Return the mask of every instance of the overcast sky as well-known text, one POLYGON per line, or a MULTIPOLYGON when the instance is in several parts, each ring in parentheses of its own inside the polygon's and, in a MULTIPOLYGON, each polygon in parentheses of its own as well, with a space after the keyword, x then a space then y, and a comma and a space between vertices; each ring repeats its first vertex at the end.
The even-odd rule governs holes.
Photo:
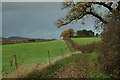
POLYGON ((60 36, 61 32, 70 28, 73 28, 76 32, 76 30, 85 29, 89 30, 91 29, 93 30, 94 23, 94 19, 92 17, 88 17, 86 20, 86 24, 84 25, 81 24, 81 20, 80 19, 77 23, 71 24, 69 24, 58 29, 54 22, 59 18, 60 18, 66 15, 67 14, 67 10, 66 9, 62 10, 60 9, 63 7, 61 3, 57 2, 24 2, 3 2, 2 5, 2 23, 3 21, 2 25, 3 37, 18 36, 22 37, 35 38, 43 38, 48 39, 55 38, 60 39, 60 36))

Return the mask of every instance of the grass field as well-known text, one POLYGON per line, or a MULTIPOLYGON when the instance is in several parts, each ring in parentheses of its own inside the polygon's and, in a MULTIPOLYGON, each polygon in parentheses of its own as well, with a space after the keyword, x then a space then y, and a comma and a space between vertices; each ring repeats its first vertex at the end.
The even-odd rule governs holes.
POLYGON ((95 42, 101 41, 101 38, 93 37, 85 37, 83 38, 72 38, 72 40, 73 40, 79 44, 84 45, 89 44, 95 42))
MULTIPOLYGON (((38 64, 42 64, 43 62, 48 61, 48 49, 50 53, 50 56, 51 60, 59 56, 61 56, 61 49, 63 49, 63 54, 67 54, 68 52, 62 41, 58 40, 54 41, 45 42, 31 43, 24 43, 20 44, 4 45, 2 47, 2 62, 3 74, 10 71, 10 61, 13 60, 14 62, 14 59, 13 55, 15 54, 17 57, 17 63, 18 61, 18 64, 23 56, 23 63, 22 65, 26 66, 24 67, 28 67, 38 64)), ((12 64, 14 65, 14 69, 15 69, 15 65, 14 64, 16 63, 12 64)))
MULTIPOLYGON (((57 41, 42 42, 32 43, 23 43, 19 44, 3 45, 2 48, 2 62, 3 74, 9 73, 10 71, 11 60, 13 60, 13 63, 14 61, 14 59, 13 55, 15 54, 17 57, 17 62, 19 67, 19 64, 22 58, 23 58, 23 61, 22 66, 27 68, 38 64, 42 64, 48 62, 48 49, 50 53, 50 56, 51 60, 52 60, 58 57, 59 56, 61 56, 61 50, 62 48, 63 52, 64 55, 68 53, 67 48, 65 47, 63 42, 59 40, 55 40, 57 41)), ((71 38, 78 43, 83 45, 91 43, 97 41, 97 42, 101 40, 100 38, 71 38)), ((13 70, 15 70, 15 63, 14 63, 13 64, 13 70)), ((69 48, 70 47, 72 46, 67 44, 69 48)))

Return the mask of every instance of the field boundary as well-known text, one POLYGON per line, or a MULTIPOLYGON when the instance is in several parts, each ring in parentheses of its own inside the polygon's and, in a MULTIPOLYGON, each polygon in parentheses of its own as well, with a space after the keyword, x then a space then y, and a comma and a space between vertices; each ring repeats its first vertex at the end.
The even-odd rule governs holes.
POLYGON ((64 40, 66 40, 72 45, 75 50, 75 51, 80 50, 81 46, 82 45, 80 45, 75 42, 70 38, 64 38, 64 40))
POLYGON ((20 67, 27 68, 32 67, 36 65, 46 64, 48 61, 48 50, 50 53, 50 59, 51 61, 63 55, 66 56, 64 55, 68 54, 68 51, 64 44, 61 40, 57 40, 55 41, 46 42, 32 43, 19 44, 9 45, 4 45, 3 47, 3 51, 4 55, 3 56, 3 60, 2 60, 4 64, 3 63, 2 67, 3 65, 2 76, 5 76, 12 72, 16 71, 15 60, 14 55, 16 55, 17 59, 16 58, 17 66, 18 68, 20 64, 22 66, 20 67), (10 55, 7 55, 8 54, 10 55))
POLYGON ((60 40, 63 42, 69 53, 71 53, 70 49, 69 48, 64 40, 60 40))
MULTIPOLYGON (((36 71, 41 71, 42 69, 46 69, 45 68, 50 66, 56 63, 57 62, 69 57, 75 54, 81 53, 81 51, 77 51, 71 52, 68 46, 64 40, 60 40, 63 41, 65 47, 67 48, 68 52, 67 54, 59 56, 50 61, 50 64, 48 59, 45 63, 41 64, 37 64, 33 66, 31 66, 27 69, 23 67, 25 66, 21 67, 20 67, 16 70, 15 71, 8 74, 3 77, 4 78, 23 78, 29 74, 30 74, 35 71, 38 70, 36 71)), ((61 53, 62 53, 62 52, 61 51, 61 53)))
POLYGON ((24 69, 20 68, 17 70, 9 74, 2 78, 23 78, 29 74, 30 74, 35 71, 37 70, 40 71, 43 69, 44 69, 52 65, 59 61, 61 61, 61 60, 69 57, 75 54, 82 53, 79 51, 75 51, 77 52, 74 52, 70 54, 69 53, 64 56, 65 57, 60 56, 55 59, 56 60, 51 61, 51 65, 49 65, 49 62, 45 63, 47 64, 36 65, 27 69, 23 70, 24 69))

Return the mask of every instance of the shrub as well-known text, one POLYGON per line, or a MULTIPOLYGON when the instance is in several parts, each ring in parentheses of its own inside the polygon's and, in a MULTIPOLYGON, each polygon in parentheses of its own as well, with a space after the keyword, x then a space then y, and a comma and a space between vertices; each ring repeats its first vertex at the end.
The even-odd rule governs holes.
POLYGON ((120 43, 119 40, 120 42, 119 38, 120 34, 119 35, 120 31, 120 27, 119 29, 120 21, 120 14, 119 12, 115 12, 111 19, 112 20, 108 20, 110 21, 105 25, 103 30, 104 30, 102 34, 102 41, 100 53, 99 61, 102 65, 102 70, 103 68, 105 72, 109 74, 111 74, 112 77, 118 77, 119 71, 120 71, 118 63, 119 65, 120 63, 119 64, 120 60, 120 49, 119 51, 120 47, 120 43))
POLYGON ((69 41, 72 45, 75 50, 78 50, 82 52, 83 53, 89 53, 94 52, 99 50, 98 47, 99 49, 99 44, 101 43, 96 43, 94 42, 90 44, 84 45, 80 45, 73 41, 72 39, 68 38, 64 38, 64 39, 69 41))

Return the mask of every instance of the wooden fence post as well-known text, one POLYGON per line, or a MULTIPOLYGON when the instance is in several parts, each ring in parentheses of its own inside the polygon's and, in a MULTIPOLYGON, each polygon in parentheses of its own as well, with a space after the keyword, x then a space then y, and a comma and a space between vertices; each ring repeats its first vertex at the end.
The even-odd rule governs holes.
POLYGON ((16 69, 18 69, 17 64, 16 54, 15 56, 14 54, 15 62, 16 69))
POLYGON ((50 54, 48 49, 48 55, 49 65, 51 65, 50 58, 50 54))
POLYGON ((61 53, 62 57, 64 57, 63 54, 63 50, 61 48, 61 53))
POLYGON ((11 65, 10 66, 11 72, 12 72, 13 60, 11 60, 11 65))
POLYGON ((23 62, 23 58, 22 56, 20 63, 19 62, 19 66, 20 68, 23 62))

